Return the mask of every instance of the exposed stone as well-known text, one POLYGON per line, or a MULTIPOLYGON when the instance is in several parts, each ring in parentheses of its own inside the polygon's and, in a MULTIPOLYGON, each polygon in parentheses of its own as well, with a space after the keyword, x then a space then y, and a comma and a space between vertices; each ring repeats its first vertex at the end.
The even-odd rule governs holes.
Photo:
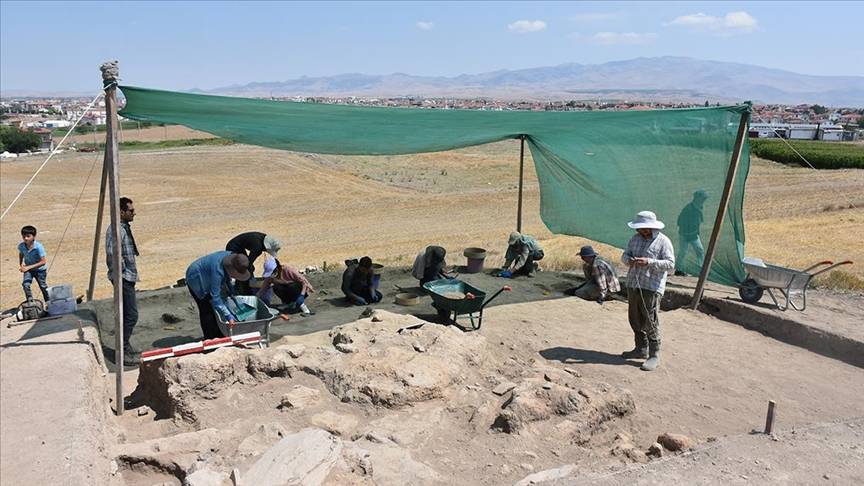
POLYGON ((305 355, 298 363, 301 369, 320 378, 331 392, 342 401, 364 402, 387 407, 395 407, 442 397, 446 388, 461 381, 463 370, 476 366, 482 358, 483 337, 477 334, 466 334, 456 329, 440 326, 409 328, 423 322, 413 316, 400 315, 379 311, 385 321, 374 325, 367 320, 333 328, 331 335, 336 349, 354 352, 334 355, 327 359, 305 355), (422 345, 427 352, 419 353, 414 350, 414 342, 422 345), (352 348, 344 349, 349 343, 352 348))
POLYGON ((357 352, 357 347, 352 343, 336 343, 335 348, 340 352, 348 354, 357 352))
POLYGON ((372 478, 375 484, 410 485, 444 484, 443 478, 433 469, 428 465, 414 459, 408 451, 392 444, 377 444, 371 443, 369 449, 369 458, 373 467, 372 478))
POLYGON ((157 419, 175 417, 191 423, 197 423, 199 410, 207 406, 206 401, 218 398, 227 389, 235 388, 237 384, 251 384, 268 377, 289 377, 296 367, 284 350, 273 348, 250 351, 237 348, 221 348, 210 353, 189 355, 141 363, 136 394, 146 397, 147 405, 155 411, 157 419))
POLYGON ((284 350, 288 353, 290 357, 295 359, 299 358, 303 355, 306 350, 306 345, 297 343, 299 344, 291 344, 280 346, 279 345, 278 349, 284 350))
POLYGON ((426 352, 426 348, 424 346, 419 343, 413 343, 413 346, 414 350, 420 353, 422 353, 426 352))
POLYGON ((499 395, 497 396, 502 396, 511 391, 516 387, 516 384, 509 382, 503 382, 498 385, 492 390, 494 394, 499 395))
POLYGON ((212 428, 199 431, 183 433, 165 438, 154 439, 134 444, 122 444, 118 446, 117 461, 128 466, 142 463, 151 465, 165 471, 191 471, 198 461, 202 451, 219 450, 223 436, 219 430, 212 428))
POLYGON ((325 431, 311 428, 286 436, 267 451, 249 470, 243 477, 244 484, 259 486, 280 486, 286 484, 318 485, 322 483, 340 458, 343 446, 342 441, 325 431))
POLYGON ((659 443, 655 442, 649 448, 646 455, 654 457, 658 457, 658 458, 663 456, 663 448, 659 443))
POLYGON ((577 471, 577 466, 572 464, 568 465, 565 465, 558 468, 550 469, 538 472, 530 475, 517 482, 514 486, 528 486, 565 478, 573 474, 577 471))
POLYGON ((240 474, 239 469, 235 468, 233 468, 230 474, 230 479, 233 486, 241 486, 240 474))
POLYGON ((309 420, 310 424, 321 428, 335 435, 343 437, 350 437, 358 422, 356 418, 350 415, 343 415, 330 411, 326 411, 313 416, 309 420))
POLYGON ((680 434, 665 433, 657 437, 657 442, 668 450, 673 452, 692 449, 693 445, 693 441, 687 436, 680 434))
POLYGON ((295 408, 300 409, 304 408, 317 401, 320 396, 320 391, 300 385, 295 385, 293 389, 281 397, 280 404, 280 408, 285 409, 295 408))
POLYGON ((238 446, 237 453, 242 456, 258 455, 262 453, 284 437, 288 435, 288 431, 279 423, 269 423, 267 424, 260 424, 254 433, 243 439, 238 446))
POLYGON ((186 475, 183 482, 184 486, 221 486, 226 478, 226 475, 212 469, 206 465, 201 465, 197 463, 189 474, 186 475))
POLYGON ((614 440, 612 449, 610 451, 612 455, 634 462, 641 463, 647 462, 647 458, 646 454, 633 445, 630 436, 624 433, 619 433, 614 440))
POLYGON ((145 405, 140 407, 137 410, 137 416, 144 416, 149 414, 151 410, 148 406, 145 405))
MULTIPOLYGON (((513 390, 513 395, 504 405, 493 426, 494 428, 510 433, 520 433, 529 423, 547 420, 554 416, 566 416, 569 420, 578 424, 577 430, 588 437, 602 424, 606 421, 632 413, 636 408, 631 395, 628 391, 601 384, 595 389, 584 387, 576 390, 545 381, 541 378, 527 379, 513 390)), ((585 437, 577 437, 575 441, 580 442, 585 437)))

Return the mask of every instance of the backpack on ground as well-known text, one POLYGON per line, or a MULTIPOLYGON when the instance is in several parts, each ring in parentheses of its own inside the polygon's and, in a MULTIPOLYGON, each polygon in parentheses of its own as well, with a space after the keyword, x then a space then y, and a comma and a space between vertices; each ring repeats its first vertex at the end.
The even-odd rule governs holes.
POLYGON ((18 306, 18 310, 16 314, 17 321, 37 320, 45 314, 45 310, 43 302, 39 300, 32 299, 23 302, 18 306))

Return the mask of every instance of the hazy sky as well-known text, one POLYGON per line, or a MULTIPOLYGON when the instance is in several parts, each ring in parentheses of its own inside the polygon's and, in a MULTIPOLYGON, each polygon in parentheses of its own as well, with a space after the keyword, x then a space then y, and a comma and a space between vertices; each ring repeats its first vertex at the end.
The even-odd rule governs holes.
POLYGON ((123 83, 165 89, 213 88, 227 85, 354 72, 376 74, 399 72, 422 75, 446 75, 554 65, 570 62, 590 64, 641 57, 678 56, 747 63, 810 74, 864 76, 864 45, 861 41, 864 2, 766 2, 570 3, 516 2, 442 3, 352 2, 348 3, 118 2, 1 2, 0 7, 0 86, 4 90, 66 90, 96 92, 100 86, 99 63, 109 59, 119 59, 123 83))

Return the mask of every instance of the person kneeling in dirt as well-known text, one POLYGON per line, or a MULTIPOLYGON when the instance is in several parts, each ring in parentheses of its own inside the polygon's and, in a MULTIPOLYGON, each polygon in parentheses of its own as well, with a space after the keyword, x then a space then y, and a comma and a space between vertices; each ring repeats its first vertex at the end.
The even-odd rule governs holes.
POLYGON ((589 244, 580 249, 579 255, 583 261, 583 273, 587 281, 575 288, 564 292, 586 300, 597 301, 600 305, 609 295, 620 291, 620 284, 614 267, 604 259, 599 256, 589 244))
POLYGON ((374 289, 373 280, 372 260, 369 256, 365 256, 359 260, 346 260, 346 269, 343 274, 341 290, 351 304, 358 305, 367 305, 373 303, 380 302, 383 296, 380 292, 374 289))
POLYGON ((412 275, 419 280, 421 286, 428 282, 444 278, 452 278, 452 276, 445 271, 446 263, 445 258, 447 250, 442 247, 433 245, 428 247, 416 256, 412 269, 412 275))
POLYGON ((223 299, 223 295, 234 295, 235 291, 230 281, 231 277, 238 281, 248 281, 251 276, 249 269, 249 261, 245 254, 237 254, 226 251, 219 251, 197 259, 186 270, 186 282, 190 292, 198 307, 201 326, 205 339, 224 337, 218 326, 215 312, 219 312, 223 319, 232 327, 237 320, 227 307, 223 299))
POLYGON ((659 231, 666 226, 650 211, 643 211, 638 213, 634 220, 628 223, 629 227, 636 230, 636 234, 629 240, 627 247, 621 258, 622 262, 629 267, 627 278, 628 300, 628 319, 635 336, 635 349, 622 353, 623 358, 647 359, 640 368, 646 371, 654 371, 659 364, 660 352, 659 305, 664 292, 668 273, 675 270, 675 258, 673 246, 669 238, 659 231))
POLYGON ((508 242, 508 246, 505 257, 505 262, 499 275, 507 278, 519 275, 525 275, 533 278, 539 266, 536 262, 543 259, 544 253, 538 242, 533 237, 516 232, 512 232, 509 237, 508 242))
POLYGON ((273 294, 277 295, 283 304, 299 310, 304 317, 314 315, 305 302, 309 294, 316 292, 307 278, 295 268, 289 265, 283 265, 278 259, 270 257, 264 262, 264 281, 256 296, 269 305, 273 294))

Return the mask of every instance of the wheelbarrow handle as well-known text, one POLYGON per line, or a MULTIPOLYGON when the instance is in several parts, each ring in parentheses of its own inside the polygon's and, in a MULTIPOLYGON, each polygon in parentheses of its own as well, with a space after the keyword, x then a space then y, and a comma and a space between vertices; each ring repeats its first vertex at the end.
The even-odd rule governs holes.
POLYGON ((506 291, 511 291, 512 289, 509 285, 505 285, 489 298, 481 305, 480 309, 482 309, 503 292, 506 291))
POLYGON ((809 271, 821 266, 826 265, 833 265, 833 261, 827 260, 826 260, 815 264, 801 271, 803 273, 809 272, 809 271))
POLYGON ((819 271, 812 274, 811 273, 811 278, 823 273, 827 272, 831 270, 842 265, 849 265, 853 264, 853 261, 849 260, 845 260, 847 261, 840 262, 832 265, 819 271))

